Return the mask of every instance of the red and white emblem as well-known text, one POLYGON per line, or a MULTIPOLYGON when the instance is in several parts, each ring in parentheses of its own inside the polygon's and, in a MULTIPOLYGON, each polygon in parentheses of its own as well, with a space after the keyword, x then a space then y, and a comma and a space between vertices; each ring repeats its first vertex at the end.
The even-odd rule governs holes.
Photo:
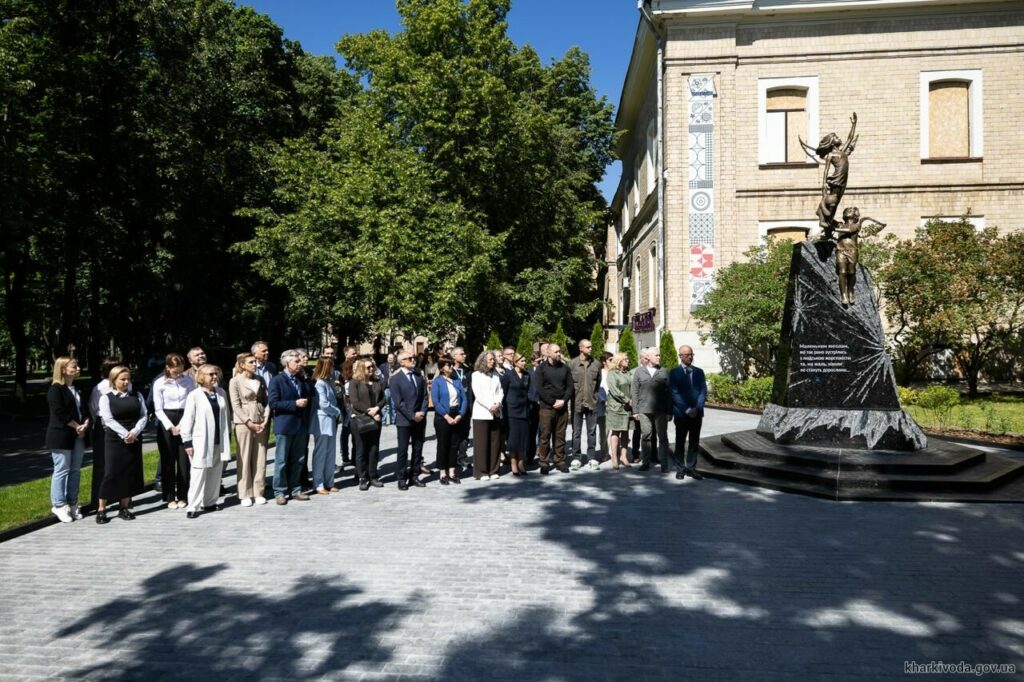
POLYGON ((696 244, 690 247, 690 273, 692 277, 700 278, 712 276, 714 268, 714 250, 712 246, 701 244, 696 244))

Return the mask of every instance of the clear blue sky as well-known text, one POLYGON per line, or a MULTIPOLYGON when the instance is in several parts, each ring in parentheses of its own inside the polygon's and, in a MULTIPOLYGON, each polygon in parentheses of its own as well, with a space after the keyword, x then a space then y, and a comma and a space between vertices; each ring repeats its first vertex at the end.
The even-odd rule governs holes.
MULTIPOLYGON (((509 18, 509 35, 519 44, 530 43, 546 62, 561 57, 571 46, 578 46, 591 56, 592 83, 599 95, 604 95, 617 107, 639 17, 635 0, 513 0, 509 18)), ((342 35, 363 32, 378 28, 394 32, 402 29, 393 0, 239 0, 238 4, 248 5, 269 16, 283 28, 286 37, 299 41, 307 52, 338 57, 333 47, 342 35)), ((618 162, 609 167, 601 187, 605 196, 610 200, 618 183, 620 170, 618 162)))

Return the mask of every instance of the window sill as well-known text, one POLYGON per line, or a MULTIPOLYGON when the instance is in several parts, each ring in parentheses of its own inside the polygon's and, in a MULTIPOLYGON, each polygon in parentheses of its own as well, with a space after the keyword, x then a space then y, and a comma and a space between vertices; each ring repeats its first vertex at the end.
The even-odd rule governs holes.
POLYGON ((931 158, 921 158, 921 164, 946 164, 969 163, 979 163, 983 162, 983 157, 935 157, 931 158))
POLYGON ((782 169, 789 168, 787 169, 800 168, 817 168, 819 164, 810 162, 780 162, 776 163, 759 164, 759 169, 763 170, 772 169, 782 169))

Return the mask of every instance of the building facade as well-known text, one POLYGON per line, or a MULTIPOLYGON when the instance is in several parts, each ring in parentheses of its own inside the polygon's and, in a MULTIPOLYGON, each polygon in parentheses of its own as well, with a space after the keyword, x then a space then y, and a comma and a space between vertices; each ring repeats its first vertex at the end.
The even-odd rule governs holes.
POLYGON ((848 186, 840 208, 852 206, 886 223, 898 236, 909 237, 929 219, 968 215, 974 224, 1014 231, 1024 225, 1024 135, 1018 131, 1024 120, 1024 3, 933 0, 649 0, 644 2, 617 116, 622 177, 612 205, 605 290, 609 305, 605 323, 633 325, 640 346, 656 345, 661 329, 671 330, 677 343, 694 345, 701 365, 713 370, 719 366, 715 348, 701 344, 693 312, 713 285, 715 270, 737 260, 766 236, 800 239, 817 227, 816 209, 821 195, 822 164, 799 144, 801 139, 813 147, 830 131, 846 141, 856 111, 858 142, 851 156, 848 186))

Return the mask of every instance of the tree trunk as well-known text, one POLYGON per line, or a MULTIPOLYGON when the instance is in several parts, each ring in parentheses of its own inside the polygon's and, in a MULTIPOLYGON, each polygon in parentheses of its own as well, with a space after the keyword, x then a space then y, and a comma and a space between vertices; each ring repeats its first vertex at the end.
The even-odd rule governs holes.
POLYGON ((25 332, 24 299, 25 270, 23 260, 13 264, 5 283, 5 316, 10 337, 15 350, 15 396, 19 402, 24 402, 27 388, 27 340, 25 332))

